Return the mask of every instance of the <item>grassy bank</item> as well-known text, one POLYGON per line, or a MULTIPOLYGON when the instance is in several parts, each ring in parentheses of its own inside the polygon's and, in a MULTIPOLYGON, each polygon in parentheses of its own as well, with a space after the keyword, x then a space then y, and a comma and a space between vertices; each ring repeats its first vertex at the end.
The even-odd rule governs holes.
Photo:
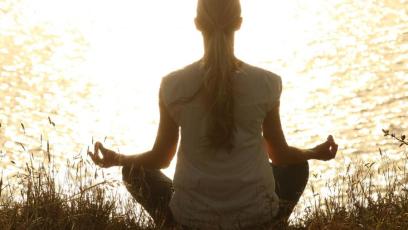
POLYGON ((136 204, 131 200, 125 200, 117 194, 108 192, 114 190, 111 188, 118 185, 115 181, 103 180, 97 180, 96 176, 91 180, 86 180, 84 176, 86 175, 92 178, 86 171, 83 166, 78 165, 76 177, 67 177, 65 181, 58 180, 55 167, 36 166, 27 164, 23 172, 13 177, 11 181, 6 182, 2 180, 0 183, 1 187, 0 202, 0 229, 106 229, 150 229, 147 227, 152 225, 142 212, 137 213, 134 207, 136 204))
MULTIPOLYGON (((310 201, 312 208, 304 211, 304 216, 299 219, 295 227, 301 229, 404 229, 408 229, 408 172, 407 168, 408 158, 406 151, 397 161, 389 156, 379 148, 380 162, 365 162, 361 161, 357 164, 351 164, 347 165, 347 172, 333 181, 326 183, 326 186, 339 195, 329 196, 323 199, 317 196, 310 201)), ((399 137, 383 129, 384 136, 393 138, 400 147, 408 146, 405 136, 399 137)))
MULTIPOLYGON (((64 186, 59 186, 60 182, 56 168, 44 163, 33 163, 32 158, 21 173, 10 180, 0 179, 0 229, 152 229, 156 229, 143 212, 138 212, 134 201, 122 198, 119 194, 113 192, 116 186, 121 186, 119 181, 105 180, 98 171, 92 173, 83 159, 66 163, 72 168, 76 169, 76 174, 67 176, 63 181, 64 186)), ((309 200, 310 206, 302 211, 302 216, 293 221, 289 229, 408 229, 408 188, 406 184, 408 177, 406 166, 407 156, 399 161, 388 164, 384 167, 375 167, 376 162, 348 165, 347 169, 349 172, 326 184, 336 195, 324 197, 315 196, 309 200)), ((385 136, 392 136, 401 146, 408 145, 404 136, 398 137, 385 131, 385 136)), ((385 153, 380 152, 383 162, 388 159, 385 153)), ((48 160, 52 163, 52 159, 48 156, 48 160)))

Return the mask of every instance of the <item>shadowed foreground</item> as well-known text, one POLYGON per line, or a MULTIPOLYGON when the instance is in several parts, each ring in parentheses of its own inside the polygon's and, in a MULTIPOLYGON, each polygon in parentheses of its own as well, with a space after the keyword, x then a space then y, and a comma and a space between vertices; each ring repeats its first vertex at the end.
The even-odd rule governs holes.
MULTIPOLYGON (((139 212, 134 201, 124 199, 118 194, 112 194, 112 187, 117 186, 122 182, 105 180, 98 181, 97 171, 91 175, 85 161, 81 160, 72 163, 66 162, 72 168, 76 168, 76 176, 69 175, 64 180, 65 188, 58 186, 56 168, 41 164, 37 167, 33 161, 24 168, 21 173, 12 180, 0 181, 0 223, 1 229, 146 229, 157 229, 144 212, 139 212)), ((331 189, 342 195, 330 196, 324 199, 314 196, 311 201, 312 207, 302 210, 302 217, 295 219, 289 229, 408 229, 408 186, 404 183, 408 177, 407 166, 407 155, 400 162, 390 164, 385 168, 374 169, 374 163, 362 163, 358 165, 348 165, 348 171, 355 172, 345 176, 340 176, 336 181, 328 182, 331 189), (383 181, 382 185, 378 185, 377 181, 383 181)), ((401 146, 408 145, 404 136, 398 137, 384 130, 384 134, 397 140, 401 146)), ((389 160, 381 151, 383 161, 389 160)))

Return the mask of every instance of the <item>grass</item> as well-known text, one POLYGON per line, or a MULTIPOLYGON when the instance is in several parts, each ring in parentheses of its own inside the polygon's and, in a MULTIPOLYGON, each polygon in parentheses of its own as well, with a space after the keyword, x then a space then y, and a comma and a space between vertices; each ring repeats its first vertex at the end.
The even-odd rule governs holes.
MULTIPOLYGON (((304 211, 304 216, 296 221, 298 222, 292 228, 321 229, 408 229, 408 172, 407 170, 408 156, 404 155, 400 160, 396 161, 392 160, 380 149, 381 161, 382 166, 374 167, 377 162, 361 162, 356 165, 347 164, 347 172, 342 176, 331 182, 327 182, 326 186, 337 195, 329 196, 322 199, 318 195, 310 201, 312 208, 304 211)), ((404 135, 398 137, 386 130, 383 130, 385 136, 390 136, 394 139, 399 142, 400 147, 408 145, 404 135)), ((311 185, 314 194, 313 184, 311 185)))
POLYGON ((33 163, 27 164, 23 173, 20 173, 5 185, 1 179, 0 200, 0 223, 1 229, 96 229, 147 229, 152 225, 146 217, 144 213, 136 212, 135 203, 131 200, 124 200, 118 194, 110 193, 109 188, 116 186, 115 181, 103 180, 99 181, 95 178, 91 180, 85 180, 84 176, 90 176, 86 171, 82 160, 76 165, 77 171, 76 177, 69 179, 68 177, 63 183, 59 182, 55 167, 46 167, 42 164, 36 167, 33 163))
MULTIPOLYGON (((155 229, 154 225, 144 212, 137 211, 136 204, 133 200, 124 198, 117 193, 112 192, 120 185, 120 181, 108 180, 96 175, 102 174, 97 170, 93 173, 84 159, 78 158, 72 161, 67 161, 67 166, 77 170, 74 176, 69 173, 63 180, 65 186, 60 186, 59 174, 56 167, 52 166, 52 158, 47 150, 49 164, 45 163, 33 163, 33 156, 21 172, 11 180, 6 181, 0 180, 0 229, 81 229, 155 229)), ((383 164, 387 167, 375 167, 375 163, 348 164, 347 173, 333 181, 325 183, 335 195, 325 197, 313 196, 309 201, 310 206, 301 211, 302 215, 296 218, 288 229, 408 229, 408 188, 406 183, 408 176, 406 167, 407 157, 397 163, 383 164)), ((408 145, 404 136, 399 137, 384 130, 384 135, 393 137, 401 146, 408 145)), ((385 154, 381 152, 382 160, 387 160, 385 154)), ((312 183, 311 190, 315 193, 312 183)))

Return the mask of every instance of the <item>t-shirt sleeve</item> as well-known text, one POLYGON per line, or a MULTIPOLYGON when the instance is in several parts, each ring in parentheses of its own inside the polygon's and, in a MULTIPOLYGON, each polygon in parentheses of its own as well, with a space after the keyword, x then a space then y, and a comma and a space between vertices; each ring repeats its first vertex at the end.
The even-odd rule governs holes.
POLYGON ((165 107, 168 111, 175 122, 179 123, 179 116, 180 111, 179 106, 175 103, 177 99, 178 86, 175 81, 174 77, 170 75, 163 77, 160 84, 159 95, 161 101, 165 107))
POLYGON ((275 74, 271 73, 270 73, 267 78, 266 84, 267 88, 267 95, 268 93, 267 100, 267 112, 268 112, 274 108, 275 106, 279 104, 281 95, 282 93, 282 81, 281 77, 275 74))
POLYGON ((160 83, 159 94, 160 99, 166 108, 168 108, 169 104, 169 91, 167 87, 167 76, 166 76, 162 78, 160 83))

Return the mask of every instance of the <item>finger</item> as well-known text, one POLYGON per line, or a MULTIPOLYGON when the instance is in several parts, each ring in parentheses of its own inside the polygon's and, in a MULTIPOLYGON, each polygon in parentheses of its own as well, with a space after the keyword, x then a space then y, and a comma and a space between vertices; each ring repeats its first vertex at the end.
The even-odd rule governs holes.
POLYGON ((101 142, 96 142, 95 144, 99 152, 97 153, 101 152, 102 156, 103 155, 103 151, 105 151, 105 149, 101 142))
POLYGON ((336 156, 338 148, 338 145, 333 145, 330 150, 330 155, 332 156, 331 159, 334 159, 336 156))
POLYGON ((103 163, 102 159, 99 154, 100 144, 101 143, 97 142, 94 145, 94 152, 91 157, 92 157, 92 159, 95 163, 96 164, 100 166, 101 166, 102 162, 103 163))
POLYGON ((103 144, 99 142, 99 149, 102 155, 105 156, 107 151, 106 147, 105 149, 103 145, 103 144))
POLYGON ((332 143, 327 139, 324 143, 320 144, 325 147, 323 148, 330 148, 330 147, 332 143))
POLYGON ((332 135, 329 135, 327 139, 328 142, 333 143, 334 143, 334 139, 332 135))
POLYGON ((100 163, 99 157, 98 159, 95 155, 94 153, 93 155, 93 153, 89 151, 88 154, 91 158, 92 161, 97 165, 101 164, 100 163))

